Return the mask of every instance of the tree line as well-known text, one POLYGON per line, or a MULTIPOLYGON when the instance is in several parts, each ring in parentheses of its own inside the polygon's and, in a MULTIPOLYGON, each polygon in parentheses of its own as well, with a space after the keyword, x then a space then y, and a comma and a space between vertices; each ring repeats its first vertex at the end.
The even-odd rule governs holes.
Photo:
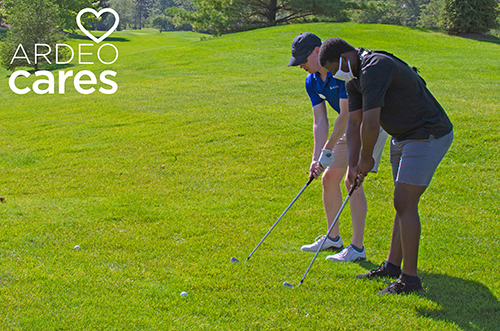
MULTIPOLYGON (((74 13, 83 8, 104 8, 109 7, 115 9, 120 14, 120 24, 118 29, 140 29, 146 26, 166 30, 193 30, 199 32, 206 32, 217 35, 283 24, 310 22, 346 22, 390 24, 436 29, 441 29, 451 34, 486 33, 499 27, 499 0, 99 0, 54 0, 49 2, 55 5, 62 22, 60 27, 65 30, 75 28, 74 13)), ((0 21, 7 19, 16 3, 31 3, 39 0, 0 0, 0 21)), ((112 15, 104 15, 99 21, 90 23, 91 27, 98 30, 108 30, 114 23, 112 15)))
POLYGON ((358 2, 363 2, 368 4, 367 9, 360 11, 355 11, 351 17, 353 21, 363 23, 368 23, 391 24, 443 30, 450 34, 483 34, 489 32, 493 29, 498 29, 500 9, 498 0, 399 0, 377 1, 364 1, 358 0, 358 2))
POLYGON ((178 22, 188 23, 197 31, 205 31, 217 35, 279 24, 326 21, 331 22, 340 22, 351 21, 359 23, 367 23, 390 24, 436 29, 441 29, 451 34, 486 33, 499 28, 499 0, 192 0, 195 11, 176 8, 167 9, 167 14, 177 18, 178 22))
POLYGON ((218 35, 283 24, 313 22, 345 22, 350 21, 362 23, 390 24, 443 30, 450 34, 489 33, 500 35, 499 26, 500 5, 498 0, 110 0, 110 6, 119 11, 125 25, 135 28, 141 28, 141 22, 163 30, 191 30, 218 35))
MULTIPOLYGON (((500 38, 499 21, 500 6, 498 0, 99 0, 0 0, 0 24, 8 24, 9 30, 5 35, 5 29, 0 29, 2 41, 0 51, 0 61, 2 66, 10 70, 23 65, 21 60, 11 60, 19 44, 42 44, 53 45, 64 42, 67 34, 77 30, 76 15, 82 8, 93 8, 97 10, 109 7, 117 11, 120 17, 119 29, 140 29, 146 26, 158 28, 160 32, 166 30, 191 30, 218 35, 283 24, 314 22, 344 22, 351 21, 359 23, 391 24, 443 30, 451 34, 493 34, 500 38)), ((84 24, 88 29, 107 30, 114 24, 114 16, 104 14, 99 19, 89 16, 84 17, 84 24)), ((26 54, 30 59, 34 57, 34 48, 27 47, 26 54)), ((34 64, 34 68, 38 71, 38 64, 34 64)), ((55 60, 49 57, 49 61, 55 60)))

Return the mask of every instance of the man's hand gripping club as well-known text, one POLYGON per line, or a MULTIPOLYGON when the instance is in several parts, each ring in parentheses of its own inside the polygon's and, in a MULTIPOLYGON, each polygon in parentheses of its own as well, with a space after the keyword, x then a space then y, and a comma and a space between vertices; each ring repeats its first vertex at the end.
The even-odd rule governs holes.
POLYGON ((310 172, 310 178, 313 177, 316 179, 320 176, 323 171, 334 161, 334 154, 331 150, 327 149, 323 149, 321 152, 320 156, 318 161, 314 161, 311 163, 310 172))

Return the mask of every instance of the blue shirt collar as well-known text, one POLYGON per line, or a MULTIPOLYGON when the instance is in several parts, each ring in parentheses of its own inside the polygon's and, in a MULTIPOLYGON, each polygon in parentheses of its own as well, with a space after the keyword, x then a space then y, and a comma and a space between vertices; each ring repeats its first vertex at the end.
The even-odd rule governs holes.
MULTIPOLYGON (((321 82, 322 82, 319 72, 315 72, 314 74, 313 72, 313 78, 318 81, 321 82)), ((327 76, 326 80, 325 80, 323 85, 327 83, 329 80, 329 79, 333 77, 333 74, 331 72, 327 72, 327 76)))

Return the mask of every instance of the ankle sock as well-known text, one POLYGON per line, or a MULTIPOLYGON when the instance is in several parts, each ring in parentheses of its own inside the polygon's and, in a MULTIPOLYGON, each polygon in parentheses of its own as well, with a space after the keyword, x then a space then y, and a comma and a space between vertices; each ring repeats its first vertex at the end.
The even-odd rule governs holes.
POLYGON ((328 239, 330 239, 330 240, 335 242, 339 240, 340 239, 340 235, 336 236, 338 237, 333 238, 329 236, 328 235, 328 239))
POLYGON ((358 247, 352 244, 351 245, 354 249, 356 251, 360 253, 363 251, 364 246, 361 248, 358 247))
POLYGON ((408 284, 413 284, 417 283, 419 279, 418 276, 411 276, 403 273, 403 275, 405 278, 408 284))
POLYGON ((386 270, 390 273, 394 273, 400 271, 400 266, 397 266, 388 261, 386 261, 384 266, 386 270))

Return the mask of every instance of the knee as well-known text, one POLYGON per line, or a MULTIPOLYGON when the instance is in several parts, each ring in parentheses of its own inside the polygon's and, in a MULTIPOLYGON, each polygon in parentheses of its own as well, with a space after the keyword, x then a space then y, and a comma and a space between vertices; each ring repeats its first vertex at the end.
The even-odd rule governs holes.
POLYGON ((333 187, 338 187, 339 183, 340 185, 340 180, 338 175, 335 170, 334 172, 329 168, 327 168, 323 174, 322 176, 322 180, 323 188, 329 189, 333 187))
POLYGON ((398 214, 413 213, 418 213, 418 204, 421 196, 424 192, 426 188, 425 186, 419 186, 407 184, 400 183, 396 183, 394 194, 394 206, 398 214))
POLYGON ((329 188, 332 184, 332 177, 330 173, 329 173, 327 169, 323 174, 321 180, 322 178, 322 182, 323 188, 329 188))
POLYGON ((418 202, 412 201, 414 199, 408 199, 408 196, 400 195, 402 194, 396 194, 395 192, 394 197, 394 201, 393 199, 394 207, 395 209, 398 214, 405 214, 411 212, 416 212, 418 209, 418 202))
POLYGON ((394 193, 393 204, 395 209, 398 214, 404 210, 405 206, 405 202, 403 198, 403 197, 398 196, 395 194, 394 193))

